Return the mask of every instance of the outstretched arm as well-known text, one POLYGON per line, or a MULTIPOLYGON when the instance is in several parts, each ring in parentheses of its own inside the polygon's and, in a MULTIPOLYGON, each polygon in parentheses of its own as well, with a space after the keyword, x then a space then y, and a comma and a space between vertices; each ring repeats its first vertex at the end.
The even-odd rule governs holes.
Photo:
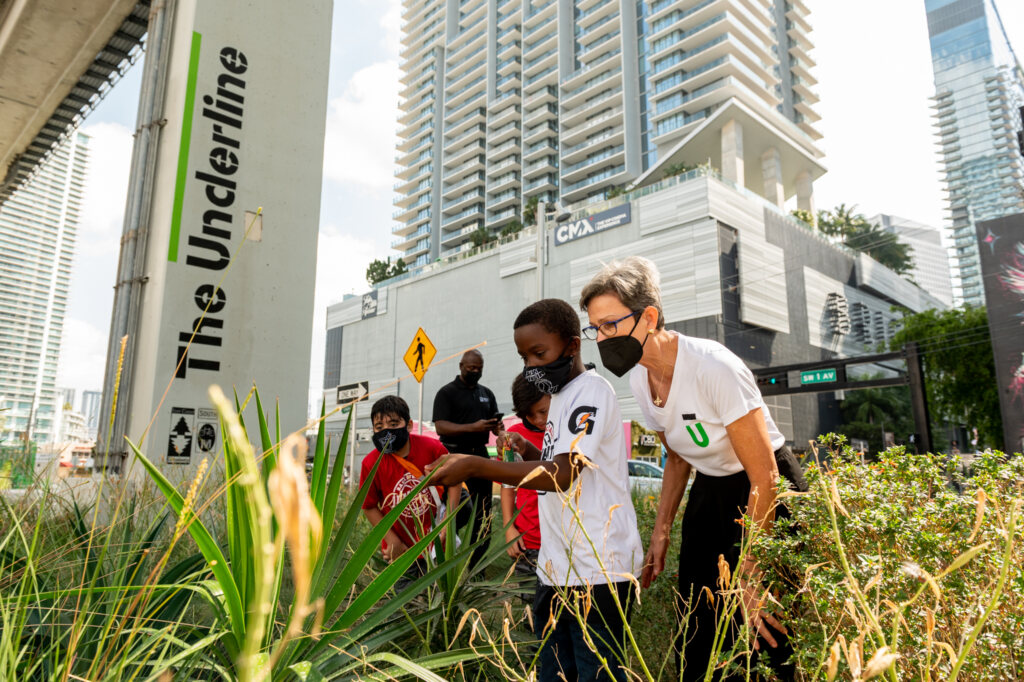
POLYGON ((568 489, 579 470, 580 464, 573 465, 568 454, 556 455, 553 461, 531 462, 506 462, 470 455, 450 454, 427 466, 425 471, 432 474, 431 482, 436 485, 456 485, 470 478, 482 478, 505 484, 536 490, 551 491, 564 491, 568 489))

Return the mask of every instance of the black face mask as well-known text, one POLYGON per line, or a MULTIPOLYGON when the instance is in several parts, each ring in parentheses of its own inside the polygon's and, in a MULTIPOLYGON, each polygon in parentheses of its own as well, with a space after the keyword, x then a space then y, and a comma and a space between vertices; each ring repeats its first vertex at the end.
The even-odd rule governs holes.
POLYGON ((409 437, 409 432, 407 427, 383 429, 372 434, 372 441, 375 447, 380 454, 393 454, 399 452, 408 443, 409 437))
POLYGON ((523 419, 522 422, 523 425, 526 430, 536 433, 542 433, 546 430, 537 427, 527 420, 523 419))
POLYGON ((463 375, 463 380, 468 386, 472 387, 477 385, 479 381, 482 376, 482 371, 465 371, 463 375))
POLYGON ((533 367, 524 367, 523 374, 524 378, 542 392, 549 394, 557 393, 569 380, 573 364, 573 356, 562 356, 549 364, 533 367))
POLYGON ((639 316, 630 331, 629 335, 611 337, 604 339, 597 344, 603 366, 617 376, 622 377, 634 367, 642 357, 643 347, 647 339, 642 343, 631 335, 640 321, 639 316))

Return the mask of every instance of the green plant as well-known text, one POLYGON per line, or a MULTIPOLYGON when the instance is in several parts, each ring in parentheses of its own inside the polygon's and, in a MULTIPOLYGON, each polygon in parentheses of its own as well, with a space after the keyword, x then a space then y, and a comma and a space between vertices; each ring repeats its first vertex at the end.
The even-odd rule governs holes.
MULTIPOLYGON (((397 611, 427 585, 441 576, 460 557, 444 560, 396 595, 382 601, 402 575, 448 524, 440 524, 357 592, 357 582, 384 535, 426 483, 426 478, 347 554, 369 485, 364 485, 339 524, 335 524, 345 457, 337 456, 329 477, 322 409, 310 487, 306 488, 304 471, 305 441, 299 436, 272 439, 258 393, 254 391, 263 453, 261 470, 239 414, 243 409, 236 399, 237 412, 215 386, 210 394, 222 422, 226 481, 222 490, 227 503, 227 556, 200 519, 201 509, 182 496, 134 444, 129 444, 201 550, 219 590, 203 593, 216 615, 223 665, 244 681, 279 677, 289 670, 310 679, 364 676, 366 666, 386 665, 415 673, 473 658, 472 652, 456 652, 414 664, 389 652, 374 652, 395 635, 397 611), (294 591, 282 628, 276 620, 284 583, 285 543, 288 547, 294 591), (311 595, 324 595, 311 603, 311 595)), ((351 426, 350 415, 337 452, 345 453, 351 426)))
POLYGON ((900 328, 889 341, 892 349, 902 348, 907 342, 916 341, 921 352, 929 408, 934 416, 956 423, 963 421, 978 428, 980 443, 1002 448, 1002 424, 987 313, 983 306, 943 311, 929 310, 906 316, 902 319, 900 328))
POLYGON ((524 206, 522 213, 522 224, 529 226, 530 225, 535 225, 537 221, 537 209, 539 204, 540 198, 537 194, 528 198, 524 206))
POLYGON ((777 594, 796 649, 797 663, 806 679, 833 679, 840 673, 853 679, 867 679, 867 668, 892 680, 1021 680, 1024 664, 1019 653, 1024 645, 1024 529, 1021 522, 1023 460, 986 452, 972 463, 973 476, 963 480, 941 455, 912 455, 897 446, 881 454, 877 462, 865 463, 845 443, 845 437, 830 434, 821 438, 828 448, 826 463, 812 463, 806 472, 810 493, 785 497, 792 516, 779 522, 775 534, 759 542, 756 552, 778 586, 777 594))
POLYGON ((476 249, 487 244, 495 240, 495 236, 486 228, 481 224, 477 229, 470 233, 470 241, 476 249))
POLYGON ((392 264, 389 257, 385 260, 374 259, 367 267, 366 272, 366 279, 368 284, 372 286, 378 283, 407 272, 407 267, 403 259, 399 258, 392 264))

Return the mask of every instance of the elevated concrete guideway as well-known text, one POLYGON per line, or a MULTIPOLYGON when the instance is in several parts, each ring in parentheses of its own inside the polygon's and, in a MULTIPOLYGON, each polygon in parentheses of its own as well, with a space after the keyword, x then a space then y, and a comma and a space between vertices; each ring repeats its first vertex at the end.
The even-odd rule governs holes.
POLYGON ((142 39, 147 29, 150 0, 0 0, 0 204, 27 179, 55 145, 80 123, 140 55, 142 39))

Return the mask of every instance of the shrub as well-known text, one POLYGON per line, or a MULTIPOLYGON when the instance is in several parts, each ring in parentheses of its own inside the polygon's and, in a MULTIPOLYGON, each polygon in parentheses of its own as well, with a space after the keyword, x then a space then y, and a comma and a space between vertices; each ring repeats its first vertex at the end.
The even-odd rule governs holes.
POLYGON ((995 453, 981 454, 970 467, 971 477, 964 477, 961 464, 944 455, 913 455, 896 446, 880 454, 877 462, 865 463, 846 446, 844 436, 824 436, 829 449, 827 463, 812 463, 807 470, 810 493, 786 498, 792 517, 779 521, 770 537, 759 538, 757 550, 767 574, 771 576, 796 652, 798 666, 806 680, 833 676, 838 668, 853 677, 873 654, 898 656, 888 674, 889 679, 937 680, 942 679, 1007 680, 1024 678, 1024 560, 1021 513, 1024 460, 995 453))

